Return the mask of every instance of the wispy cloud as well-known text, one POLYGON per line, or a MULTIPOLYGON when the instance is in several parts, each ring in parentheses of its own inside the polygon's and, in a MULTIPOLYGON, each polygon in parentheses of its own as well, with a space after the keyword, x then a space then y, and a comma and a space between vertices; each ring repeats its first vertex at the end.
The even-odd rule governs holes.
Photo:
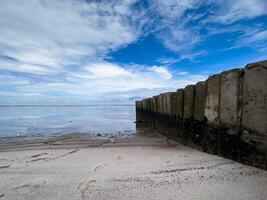
MULTIPOLYGON (((107 52, 128 44, 136 39, 139 33, 135 29, 135 27, 131 27, 127 18, 132 17, 130 8, 131 2, 122 3, 94 2, 88 3, 85 1, 73 1, 69 0, 63 1, 50 1, 30 0, 26 2, 12 0, 1 3, 0 12, 0 24, 1 28, 0 33, 1 54, 10 57, 23 66, 18 69, 21 72, 25 67, 25 72, 30 73, 29 67, 41 69, 40 65, 58 71, 72 64, 81 64, 81 59, 94 59, 99 56, 103 57, 107 52)), ((14 65, 13 68, 15 68, 20 65, 14 65)))
POLYGON ((172 75, 167 68, 168 67, 158 66, 154 66, 150 68, 150 70, 157 73, 164 79, 168 80, 172 78, 173 77, 172 75))
POLYGON ((267 14, 267 2, 264 0, 230 0, 226 1, 220 0, 211 0, 210 2, 215 4, 217 6, 216 10, 213 10, 213 13, 206 21, 217 23, 228 24, 232 23, 236 21, 241 20, 248 19, 267 14))
POLYGON ((139 0, 114 1, 56 0, 52 1, 46 0, 10 0, 0 2, 0 96, 5 97, 10 96, 22 98, 37 96, 45 101, 50 98, 54 101, 63 99, 67 96, 68 101, 75 99, 93 100, 109 98, 115 99, 119 98, 132 99, 156 92, 178 88, 204 79, 208 76, 200 71, 196 74, 187 70, 183 70, 179 64, 185 60, 192 63, 199 58, 209 54, 213 49, 201 46, 207 38, 225 33, 235 33, 236 35, 230 43, 232 48, 239 48, 244 46, 264 51, 267 39, 266 26, 259 22, 253 24, 237 23, 267 14, 267 4, 265 0, 253 0, 249 1, 233 0, 226 1, 220 0, 195 0, 156 0, 147 2, 139 0), (107 61, 107 55, 138 41, 148 35, 153 35, 168 51, 173 52, 171 56, 162 55, 152 64, 138 64, 131 62, 125 62, 107 61))
MULTIPOLYGON (((224 33, 240 32, 244 33, 246 29, 259 26, 256 24, 245 24, 238 26, 235 22, 247 20, 260 16, 267 15, 267 1, 263 0, 252 0, 248 1, 238 0, 230 0, 226 1, 222 0, 210 0, 206 1, 200 0, 195 1, 187 0, 180 1, 174 0, 160 1, 162 0, 156 0, 149 6, 154 10, 152 16, 158 16, 155 30, 155 34, 163 43, 167 48, 178 53, 182 58, 177 61, 179 61, 194 52, 196 47, 203 43, 208 36, 224 33)), ((251 42, 251 47, 254 47, 251 42)))

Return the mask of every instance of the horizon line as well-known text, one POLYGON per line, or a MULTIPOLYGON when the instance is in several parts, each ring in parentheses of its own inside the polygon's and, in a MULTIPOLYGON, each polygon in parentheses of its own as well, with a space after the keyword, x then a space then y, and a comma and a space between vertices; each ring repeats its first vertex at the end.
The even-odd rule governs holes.
POLYGON ((17 104, 19 105, 13 104, 3 104, 5 105, 0 105, 0 107, 34 107, 34 106, 38 107, 55 106, 135 106, 135 104, 17 104))

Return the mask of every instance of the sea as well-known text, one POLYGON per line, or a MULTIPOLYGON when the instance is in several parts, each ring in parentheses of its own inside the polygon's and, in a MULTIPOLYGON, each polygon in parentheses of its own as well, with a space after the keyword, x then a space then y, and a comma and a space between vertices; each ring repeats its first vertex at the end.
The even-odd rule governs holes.
POLYGON ((35 106, 0 106, 0 138, 28 138, 51 137, 55 137, 68 134, 86 134, 92 137, 128 136, 136 135, 135 118, 135 106, 131 105, 75 105, 42 105, 38 106, 34 105, 35 106))

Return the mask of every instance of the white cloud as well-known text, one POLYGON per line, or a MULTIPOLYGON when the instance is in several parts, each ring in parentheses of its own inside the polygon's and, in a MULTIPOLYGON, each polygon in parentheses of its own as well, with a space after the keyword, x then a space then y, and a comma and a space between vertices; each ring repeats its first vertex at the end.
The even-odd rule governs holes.
POLYGON ((95 99, 118 93, 128 98, 137 95, 151 94, 156 91, 162 91, 179 88, 206 78, 204 74, 191 74, 186 71, 173 70, 170 65, 186 59, 192 62, 198 57, 204 55, 209 52, 203 50, 195 52, 194 48, 208 36, 225 32, 239 32, 239 36, 235 42, 236 46, 258 46, 267 40, 266 31, 260 28, 248 32, 245 26, 235 26, 231 24, 239 20, 251 18, 267 14, 267 4, 265 0, 252 0, 248 1, 234 0, 225 1, 221 0, 161 0, 149 1, 147 8, 135 9, 131 6, 137 1, 133 0, 121 1, 111 1, 53 0, 30 0, 24 1, 16 0, 0 1, 0 60, 0 86, 11 86, 14 91, 2 91, 1 94, 9 94, 31 96, 44 96, 48 93, 62 93, 81 97, 85 96, 91 99, 95 99), (178 57, 160 59, 157 66, 143 66, 132 63, 128 65, 105 61, 106 55, 110 52, 126 46, 131 43, 148 34, 152 34, 162 42, 164 46, 175 53, 178 57), (214 4, 211 10, 200 13, 196 11, 200 6, 214 4), (208 35, 202 34, 200 30, 203 26, 208 35), (212 16, 205 19, 206 12, 210 12, 212 16), (187 25, 193 22, 195 26, 187 25), (14 72, 20 76, 11 75, 14 72))
MULTIPOLYGON (((98 62, 84 67, 82 71, 76 72, 66 71, 65 79, 61 81, 57 79, 43 82, 36 82, 33 84, 29 82, 25 82, 25 84, 18 84, 13 92, 13 96, 19 95, 20 96, 40 96, 45 97, 47 93, 62 94, 74 97, 83 98, 87 98, 87 100, 93 100, 100 99, 104 101, 111 97, 116 98, 122 97, 127 99, 131 99, 138 97, 145 96, 149 94, 156 94, 155 91, 163 91, 174 90, 180 87, 184 87, 185 85, 194 83, 200 80, 204 80, 207 75, 196 75, 183 72, 172 75, 168 68, 161 66, 145 66, 133 65, 129 67, 132 69, 127 69, 123 66, 116 64, 104 62, 102 63, 98 62)), ((7 74, 3 76, 3 81, 8 80, 4 78, 7 74)), ((10 93, 4 93, 7 95, 10 93)))
MULTIPOLYGON (((17 60, 20 65, 21 63, 24 67, 20 67, 17 71, 22 72, 24 68, 26 73, 30 73, 29 67, 25 67, 27 65, 34 69, 34 65, 41 70, 39 66, 50 68, 57 72, 71 64, 80 64, 80 60, 84 58, 93 60, 97 56, 103 57, 108 51, 113 50, 130 43, 137 39, 139 33, 131 26, 127 20, 135 17, 129 8, 133 2, 128 1, 115 3, 109 2, 99 2, 73 1, 69 0, 63 1, 57 0, 53 1, 45 0, 31 0, 25 1, 11 0, 9 1, 1 2, 0 11, 0 50, 1 54, 17 60)), ((15 64, 13 71, 18 68, 15 64)))
POLYGON ((211 2, 219 5, 219 8, 214 15, 211 16, 208 21, 221 23, 226 24, 232 23, 239 20, 252 18, 255 17, 267 14, 267 1, 265 0, 230 0, 226 1, 218 0, 211 0, 211 2))
POLYGON ((154 67, 150 68, 150 70, 155 72, 159 74, 162 78, 168 80, 172 78, 172 75, 166 67, 160 66, 152 66, 154 67))
POLYGON ((48 67, 42 66, 37 65, 28 63, 21 63, 12 61, 0 60, 0 70, 3 70, 16 72, 27 73, 41 75, 50 74, 54 73, 54 70, 48 67))
POLYGON ((233 23, 241 20, 245 20, 260 16, 267 15, 267 0, 208 0, 209 1, 199 0, 194 1, 192 0, 155 0, 150 3, 150 9, 153 10, 151 16, 157 16, 154 30, 156 37, 160 39, 165 46, 172 51, 176 52, 181 56, 187 58, 184 56, 192 54, 194 48, 203 42, 206 38, 208 36, 225 32, 238 32, 247 27, 238 27, 235 25, 232 26, 233 23), (197 10, 201 7, 202 5, 202 10, 197 10), (203 29, 205 33, 203 35, 203 29))
POLYGON ((163 44, 169 49, 173 51, 178 52, 180 53, 183 58, 185 54, 186 55, 189 54, 193 47, 201 41, 201 38, 199 34, 195 31, 180 25, 176 26, 174 26, 168 29, 161 32, 157 35, 158 38, 162 40, 163 44))
MULTIPOLYGON (((201 0, 168 0, 156 0, 150 2, 150 10, 152 10, 152 16, 159 16, 154 18, 156 19, 154 30, 156 31, 154 33, 158 39, 160 39, 164 45, 166 47, 172 51, 179 53, 181 55, 188 54, 191 50, 197 43, 201 41, 201 39, 196 30, 187 27, 187 21, 190 21, 184 17, 185 12, 191 9, 196 8, 200 6, 201 0)), ((191 19, 194 16, 190 16, 191 19)))
POLYGON ((122 67, 119 66, 115 64, 107 63, 92 63, 94 64, 90 64, 86 69, 91 75, 92 78, 106 78, 111 77, 126 76, 130 76, 131 74, 131 73, 122 67))
POLYGON ((243 46, 245 46, 253 44, 256 45, 254 44, 259 44, 265 41, 267 41, 267 30, 255 30, 251 32, 250 33, 243 36, 242 37, 239 41, 238 39, 238 45, 243 46))
POLYGON ((164 21, 171 23, 174 21, 172 20, 177 20, 177 18, 182 17, 185 11, 194 7, 195 6, 200 5, 198 4, 202 1, 198 0, 153 0, 155 1, 151 1, 151 5, 152 9, 156 9, 156 11, 163 17, 167 19, 165 20, 164 18, 164 21))
POLYGON ((16 86, 29 85, 30 83, 30 81, 24 78, 17 77, 13 75, 7 74, 0 74, 0 86, 16 86))

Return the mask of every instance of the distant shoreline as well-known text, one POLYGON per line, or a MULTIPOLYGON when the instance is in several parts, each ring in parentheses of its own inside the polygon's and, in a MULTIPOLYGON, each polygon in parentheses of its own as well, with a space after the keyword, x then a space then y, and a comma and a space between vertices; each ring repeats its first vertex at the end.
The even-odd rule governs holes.
POLYGON ((82 105, 76 104, 71 105, 73 104, 60 105, 56 104, 52 104, 50 105, 0 105, 0 107, 48 107, 52 106, 57 107, 78 106, 84 106, 88 107, 88 106, 92 107, 95 106, 93 107, 100 106, 98 107, 109 106, 136 106, 133 104, 120 104, 122 105, 118 104, 105 104, 101 105, 97 104, 93 105, 95 104, 87 104, 89 105, 80 104, 82 105))

